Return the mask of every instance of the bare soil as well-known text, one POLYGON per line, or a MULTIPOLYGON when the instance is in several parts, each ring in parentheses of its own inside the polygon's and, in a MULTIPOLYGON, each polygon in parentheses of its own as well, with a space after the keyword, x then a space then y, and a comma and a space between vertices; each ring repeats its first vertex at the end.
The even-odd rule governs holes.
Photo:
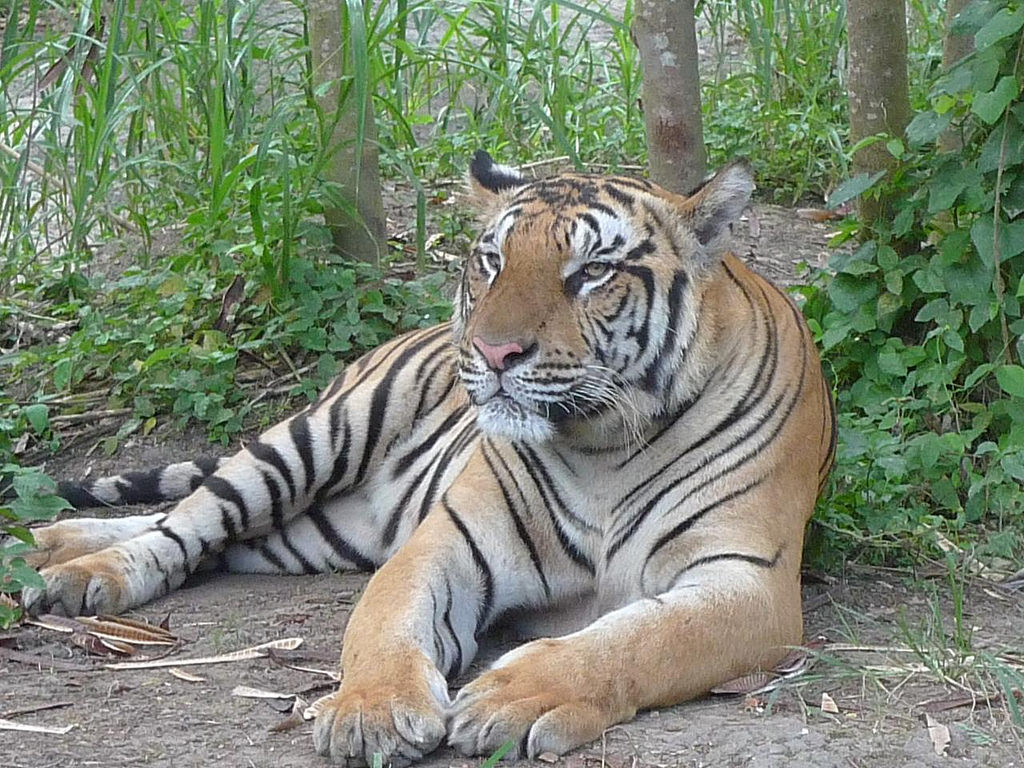
MULTIPOLYGON (((971 634, 969 659, 953 652, 956 625, 948 581, 923 574, 852 568, 805 587, 807 637, 826 636, 830 643, 811 669, 772 693, 713 697, 640 716, 610 730, 597 742, 558 760, 568 768, 702 766, 861 768, 892 766, 1024 766, 1024 735, 1012 722, 1013 707, 997 695, 999 685, 980 659, 1009 648, 1020 663, 1024 621, 1024 595, 978 580, 964 582, 963 631, 971 634), (924 716, 949 729, 950 745, 938 756, 924 716), (835 712, 822 711, 823 693, 835 703, 835 712)), ((113 671, 72 643, 67 635, 23 624, 0 638, 0 715, 24 724, 75 727, 63 736, 0 730, 0 766, 7 768, 78 768, 86 766, 325 766, 313 752, 309 722, 284 731, 270 731, 286 717, 265 701, 231 695, 238 684, 287 693, 300 692, 310 702, 330 689, 310 689, 327 681, 314 673, 285 668, 271 659, 184 668, 204 678, 190 683, 163 669, 113 671), (31 663, 12 659, 9 651, 35 655, 31 663), (66 706, 18 714, 22 710, 54 704, 66 706)), ((189 642, 174 655, 182 658, 221 653, 285 637, 303 637, 304 666, 332 671, 346 620, 367 578, 359 574, 277 577, 212 574, 196 578, 184 588, 137 611, 134 616, 156 622, 169 614, 171 628, 189 642)), ((772 206, 757 206, 745 230, 737 233, 738 253, 779 282, 792 282, 795 263, 820 263, 827 251, 828 227, 772 206)), ((197 433, 179 434, 166 427, 128 443, 114 457, 100 457, 85 443, 54 457, 46 469, 57 476, 110 473, 218 451, 197 433)), ((442 749, 422 765, 466 768, 483 763, 442 749)))

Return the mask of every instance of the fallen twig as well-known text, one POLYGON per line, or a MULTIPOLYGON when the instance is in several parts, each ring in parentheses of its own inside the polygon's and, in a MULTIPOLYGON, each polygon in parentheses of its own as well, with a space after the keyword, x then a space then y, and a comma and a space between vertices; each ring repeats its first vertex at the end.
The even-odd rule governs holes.
POLYGON ((69 414, 57 414, 50 417, 50 423, 60 423, 71 424, 95 421, 95 420, 125 416, 132 413, 132 408, 119 408, 115 409, 98 410, 81 413, 69 414))
POLYGON ((178 658, 141 661, 112 663, 103 665, 107 669, 123 670, 215 664, 249 660, 266 657, 269 649, 275 648, 292 649, 299 647, 303 643, 303 638, 285 638, 229 653, 212 656, 182 659, 178 658))
POLYGON ((30 714, 42 711, 72 706, 74 702, 70 701, 59 701, 39 705, 9 710, 0 714, 0 719, 8 719, 23 715, 30 714))

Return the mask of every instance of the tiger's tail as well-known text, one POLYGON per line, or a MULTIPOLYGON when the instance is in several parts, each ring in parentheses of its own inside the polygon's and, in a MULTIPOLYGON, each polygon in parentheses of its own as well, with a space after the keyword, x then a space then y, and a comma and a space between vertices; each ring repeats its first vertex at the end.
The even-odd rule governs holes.
POLYGON ((57 486, 57 495, 65 499, 77 509, 138 504, 152 504, 183 499, 198 487, 206 477, 212 474, 226 461, 227 457, 203 457, 195 460, 176 463, 136 472, 129 472, 88 481, 60 481, 57 486))

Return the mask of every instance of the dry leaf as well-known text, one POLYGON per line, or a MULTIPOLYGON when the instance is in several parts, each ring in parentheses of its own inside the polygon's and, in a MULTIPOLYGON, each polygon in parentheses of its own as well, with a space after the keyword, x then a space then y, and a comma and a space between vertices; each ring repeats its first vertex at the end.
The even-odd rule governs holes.
POLYGON ((754 672, 726 682, 711 689, 711 694, 751 694, 761 690, 777 680, 777 676, 767 672, 754 672))
POLYGON ((833 211, 813 208, 800 208, 795 211, 795 215, 799 218, 820 223, 841 218, 844 214, 837 211, 833 211))
MULTIPOLYGON (((270 649, 267 655, 271 662, 281 667, 297 671, 319 675, 336 682, 340 680, 340 676, 336 673, 329 670, 325 670, 301 665, 288 663, 286 660, 290 654, 288 651, 283 651, 276 649, 270 649)), ((300 653, 300 658, 316 657, 316 653, 300 653)), ((336 654, 331 654, 330 660, 336 660, 336 654)))
POLYGON ((130 662, 122 662, 103 665, 105 668, 121 670, 215 664, 249 660, 261 658, 267 655, 267 651, 273 648, 290 650, 298 647, 303 643, 303 638, 284 638, 237 651, 214 656, 180 659, 181 658, 130 662))
POLYGON ((173 645, 180 642, 179 638, 171 633, 165 628, 126 618, 104 615, 92 617, 78 617, 78 621, 86 625, 93 634, 109 636, 140 645, 173 645))
POLYGON ((78 725, 73 724, 61 727, 56 727, 29 725, 5 719, 0 719, 0 730, 12 730, 17 731, 61 735, 67 734, 78 725))
POLYGON ((181 670, 175 668, 171 668, 167 670, 171 675, 186 682, 195 683, 206 682, 206 678, 181 670))
POLYGON ((764 704, 763 700, 755 696, 746 696, 743 703, 742 709, 746 712, 759 713, 764 711, 764 704))
POLYGON ((134 655, 138 650, 131 644, 120 640, 116 640, 108 637, 100 636, 96 636, 100 643, 105 647, 116 654, 128 656, 134 655))
POLYGON ((24 622, 31 625, 68 634, 76 632, 80 632, 84 630, 83 625, 76 620, 61 616, 50 614, 45 614, 38 616, 25 618, 24 622))
POLYGON ((71 642, 94 655, 132 655, 136 652, 133 647, 127 644, 105 638, 98 637, 86 632, 76 632, 71 635, 71 642))
POLYGON ((304 713, 308 708, 308 702, 299 697, 295 697, 289 716, 283 720, 267 729, 271 732, 279 732, 289 730, 302 725, 305 721, 304 713))
POLYGON ((542 752, 536 756, 536 760, 548 763, 555 763, 559 761, 559 755, 555 753, 551 752, 542 752))
POLYGON ((229 332, 233 326, 233 319, 236 305, 244 298, 245 279, 240 275, 236 275, 234 279, 222 298, 220 313, 212 326, 214 330, 229 332))
POLYGON ((944 756, 950 744, 951 739, 948 727, 938 721, 929 714, 925 714, 925 720, 929 737, 932 743, 933 749, 936 755, 940 756, 944 756))
POLYGON ((828 694, 823 692, 821 696, 821 703, 820 708, 822 712, 832 714, 839 714, 839 709, 833 698, 828 694))
POLYGON ((990 695, 972 694, 965 694, 921 702, 917 705, 923 712, 933 714, 966 706, 975 706, 996 703, 1003 699, 1001 692, 990 695))

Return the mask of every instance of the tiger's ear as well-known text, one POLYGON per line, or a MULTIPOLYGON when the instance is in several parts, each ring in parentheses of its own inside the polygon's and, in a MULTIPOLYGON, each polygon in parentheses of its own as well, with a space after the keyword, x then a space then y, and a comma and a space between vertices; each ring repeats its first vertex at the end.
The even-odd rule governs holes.
POLYGON ((684 222, 711 257, 718 257, 724 249, 730 225, 737 220, 749 203, 755 187, 751 165, 745 158, 733 161, 719 170, 690 196, 677 198, 676 207, 684 222))
POLYGON ((484 214, 489 213, 502 204, 506 193, 525 185, 529 182, 519 171, 508 166, 496 163, 486 151, 477 149, 472 159, 469 172, 469 180, 471 191, 471 201, 484 214))

